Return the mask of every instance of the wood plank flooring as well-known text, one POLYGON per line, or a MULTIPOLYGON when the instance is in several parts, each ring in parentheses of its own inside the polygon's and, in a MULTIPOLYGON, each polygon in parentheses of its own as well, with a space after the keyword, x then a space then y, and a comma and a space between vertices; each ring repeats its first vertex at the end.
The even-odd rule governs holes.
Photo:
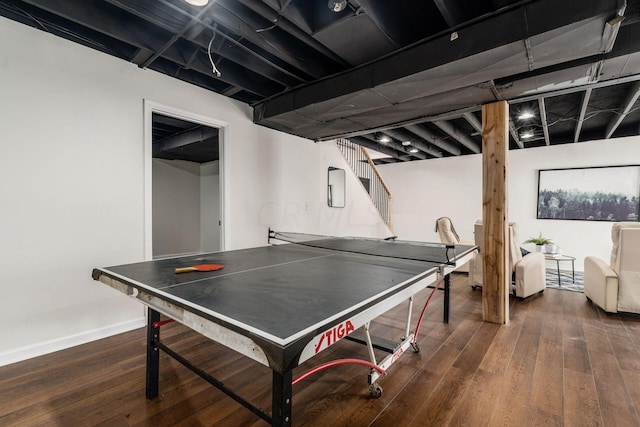
MULTIPOLYGON (((511 322, 503 327, 481 321, 481 293, 468 287, 466 275, 452 275, 452 308, 450 324, 442 324, 442 295, 433 298, 420 332, 420 353, 405 353, 381 381, 383 396, 377 399, 369 396, 366 381, 367 367, 347 364, 318 374, 294 386, 293 423, 298 426, 640 426, 640 317, 607 315, 587 301, 583 294, 551 289, 525 300, 510 299, 511 322)), ((144 391, 145 333, 142 329, 0 368, 0 426, 266 426, 265 422, 168 357, 161 355, 160 397, 147 402, 144 391)), ((162 327, 163 341, 237 392, 270 412, 270 370, 204 338, 176 323, 162 327)), ((367 358, 366 348, 344 340, 297 369, 294 376, 309 367, 336 358, 352 357, 367 358)), ((381 317, 371 328, 376 335, 395 340, 401 333, 406 311, 404 304, 381 317)), ((427 295, 426 291, 418 295, 414 317, 418 315, 427 295)))

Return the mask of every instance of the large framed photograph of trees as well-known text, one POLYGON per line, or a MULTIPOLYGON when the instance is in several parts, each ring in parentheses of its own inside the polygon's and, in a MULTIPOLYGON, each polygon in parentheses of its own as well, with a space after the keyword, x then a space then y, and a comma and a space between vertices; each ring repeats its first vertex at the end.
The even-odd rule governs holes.
POLYGON ((537 214, 537 219, 554 219, 604 221, 639 221, 640 209, 640 165, 626 165, 622 166, 596 167, 546 170, 539 170, 537 214))

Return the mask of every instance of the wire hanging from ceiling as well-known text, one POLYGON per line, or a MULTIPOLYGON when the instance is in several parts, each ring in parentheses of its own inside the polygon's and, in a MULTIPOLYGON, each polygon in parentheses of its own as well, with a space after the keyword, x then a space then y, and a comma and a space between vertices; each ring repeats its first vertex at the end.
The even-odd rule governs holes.
POLYGON ((213 29, 213 35, 208 45, 207 53, 210 63, 212 67, 212 71, 216 77, 221 77, 221 73, 217 68, 214 62, 211 54, 211 50, 212 44, 216 36, 217 23, 215 23, 213 29))

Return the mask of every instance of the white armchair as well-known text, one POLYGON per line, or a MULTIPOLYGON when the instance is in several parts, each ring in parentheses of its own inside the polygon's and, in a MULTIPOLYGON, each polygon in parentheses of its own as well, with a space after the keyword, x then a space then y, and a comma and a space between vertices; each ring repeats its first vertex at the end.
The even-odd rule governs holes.
POLYGON ((591 256, 584 259, 584 291, 587 298, 605 311, 610 313, 623 312, 640 313, 640 222, 619 222, 612 225, 611 236, 613 244, 609 266, 599 258, 591 256))
MULTIPOLYGON (((509 223, 508 230, 508 251, 509 267, 513 277, 511 290, 516 297, 525 298, 536 293, 543 292, 546 287, 546 282, 545 259, 543 253, 530 253, 525 256, 522 255, 518 241, 518 227, 516 223, 509 223)), ((482 266, 482 258, 483 229, 481 221, 477 221, 474 229, 475 239, 475 243, 480 249, 480 254, 470 261, 470 274, 469 272, 470 283, 472 287, 482 286, 483 277, 482 266)))
MULTIPOLYGON (((474 245, 474 242, 470 241, 461 241, 449 217, 441 217, 436 220, 435 231, 439 233, 440 238, 441 242, 447 244, 451 244, 474 245)), ((467 262, 455 271, 458 272, 462 272, 469 273, 469 263, 467 262)))

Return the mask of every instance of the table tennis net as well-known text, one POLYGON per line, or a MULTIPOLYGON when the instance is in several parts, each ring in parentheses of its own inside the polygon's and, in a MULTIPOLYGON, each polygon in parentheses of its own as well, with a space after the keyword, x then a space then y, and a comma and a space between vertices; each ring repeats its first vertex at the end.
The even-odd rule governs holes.
POLYGON ((269 240, 273 239, 278 241, 310 247, 342 252, 409 260, 451 265, 455 265, 456 255, 455 245, 435 243, 353 237, 339 237, 290 232, 280 232, 269 230, 269 240))

